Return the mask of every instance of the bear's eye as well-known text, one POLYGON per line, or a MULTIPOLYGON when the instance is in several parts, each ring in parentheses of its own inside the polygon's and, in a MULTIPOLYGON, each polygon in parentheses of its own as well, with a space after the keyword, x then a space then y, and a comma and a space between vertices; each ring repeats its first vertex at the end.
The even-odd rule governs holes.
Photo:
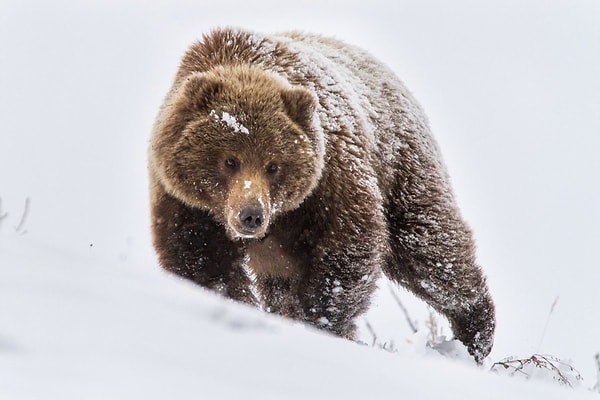
POLYGON ((272 175, 278 172, 279 168, 279 167, 277 163, 271 163, 266 167, 266 171, 267 173, 272 175))
POLYGON ((227 168, 231 170, 237 170, 239 166, 239 161, 234 158, 227 158, 224 163, 227 168))

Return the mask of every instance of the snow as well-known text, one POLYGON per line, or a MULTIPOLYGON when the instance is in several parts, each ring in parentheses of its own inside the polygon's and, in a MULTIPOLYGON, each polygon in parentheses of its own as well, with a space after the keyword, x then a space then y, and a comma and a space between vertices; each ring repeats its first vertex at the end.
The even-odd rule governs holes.
POLYGON ((329 336, 302 325, 289 322, 246 306, 228 301, 160 271, 156 264, 144 268, 102 256, 92 247, 86 251, 74 252, 37 240, 34 234, 20 236, 4 228, 0 245, 0 311, 3 323, 0 327, 0 399, 74 399, 189 398, 232 399, 242 397, 271 399, 342 398, 355 399, 417 396, 422 399, 455 398, 576 399, 597 398, 582 391, 569 391, 561 387, 506 378, 478 369, 467 360, 465 351, 457 361, 443 357, 432 350, 428 353, 421 337, 414 335, 415 345, 407 345, 393 353, 329 336))
MULTIPOLYGON (((594 0, 541 2, 404 2, 309 2, 304 8, 274 1, 197 3, 181 0, 166 2, 78 2, 59 0, 52 2, 0 2, 0 241, 0 399, 161 398, 408 398, 571 399, 598 398, 586 390, 596 385, 597 371, 594 356, 599 350, 600 324, 597 319, 600 254, 600 157, 600 95, 600 3, 594 0), (222 299, 160 271, 150 243, 146 157, 152 123, 185 49, 207 29, 219 25, 238 25, 265 32, 298 28, 335 36, 370 50, 397 72, 425 108, 446 161, 463 212, 478 240, 478 262, 484 267, 497 306, 498 326, 494 350, 483 368, 475 367, 456 343, 443 341, 434 350, 426 347, 429 310, 405 291, 396 291, 419 330, 413 334, 384 281, 361 328, 361 340, 395 349, 395 353, 345 341, 222 299), (513 356, 526 358, 535 353, 556 355, 578 369, 584 379, 574 390, 563 388, 544 376, 525 381, 489 372, 492 363, 513 356), (31 199, 24 225, 17 231, 27 198, 31 199), (377 340, 364 325, 368 320, 377 340), (558 300, 548 320, 552 302, 558 300)), ((221 112, 217 117, 236 134, 235 125, 221 112)), ((448 324, 439 320, 439 331, 450 334, 448 324)))
POLYGON ((232 130, 236 133, 242 133, 248 135, 250 132, 244 125, 240 123, 236 117, 225 111, 221 112, 220 118, 215 110, 211 110, 209 114, 211 116, 217 121, 219 121, 223 123, 232 130))

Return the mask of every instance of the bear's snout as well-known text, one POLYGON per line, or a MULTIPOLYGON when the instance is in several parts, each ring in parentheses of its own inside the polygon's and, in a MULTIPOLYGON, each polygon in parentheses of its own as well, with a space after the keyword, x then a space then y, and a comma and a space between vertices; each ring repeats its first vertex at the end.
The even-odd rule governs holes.
POLYGON ((245 202, 239 207, 233 206, 229 214, 228 221, 230 237, 233 238, 258 239, 263 237, 266 233, 269 223, 269 210, 260 199, 257 203, 256 201, 245 202))
POLYGON ((249 205, 242 208, 239 214, 239 220, 244 234, 252 235, 258 232, 265 221, 265 211, 263 207, 259 205, 249 205))
POLYGON ((271 216, 271 208, 268 183, 264 180, 247 174, 232 182, 226 208, 228 212, 226 216, 227 230, 231 239, 241 238, 248 239, 258 239, 264 237, 268 228, 271 216))

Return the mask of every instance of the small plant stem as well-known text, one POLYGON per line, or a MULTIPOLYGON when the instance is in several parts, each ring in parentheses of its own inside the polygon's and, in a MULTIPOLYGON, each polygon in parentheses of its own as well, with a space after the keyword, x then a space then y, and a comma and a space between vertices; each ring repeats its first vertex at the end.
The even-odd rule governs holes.
POLYGON ((540 341, 537 348, 537 352, 539 353, 548 327, 551 316, 558 301, 559 297, 557 296, 553 302, 552 304, 545 323, 540 340, 540 341))
POLYGON ((15 228, 15 231, 20 234, 25 233, 24 228, 25 223, 27 219, 29 212, 30 203, 30 199, 28 196, 25 200, 25 203, 24 210, 19 223, 15 228))
POLYGON ((394 288, 390 285, 389 289, 397 304, 402 311, 405 316, 406 319, 412 332, 415 333, 417 332, 417 329, 408 312, 408 311, 401 301, 397 294, 395 293, 394 288))

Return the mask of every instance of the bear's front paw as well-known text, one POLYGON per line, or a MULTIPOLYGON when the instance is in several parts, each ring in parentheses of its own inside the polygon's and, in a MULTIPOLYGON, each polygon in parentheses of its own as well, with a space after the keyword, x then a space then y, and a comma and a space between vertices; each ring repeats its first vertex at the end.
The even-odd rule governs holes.
POLYGON ((477 363, 481 364, 485 358, 489 355, 493 346, 493 341, 495 328, 494 305, 488 298, 487 301, 480 303, 458 317, 452 320, 453 330, 456 336, 466 347, 477 363))
POLYGON ((478 364, 482 364, 483 361, 491 351, 493 344, 493 336, 485 333, 486 332, 477 331, 470 340, 466 341, 462 340, 466 345, 469 352, 473 357, 478 364))

